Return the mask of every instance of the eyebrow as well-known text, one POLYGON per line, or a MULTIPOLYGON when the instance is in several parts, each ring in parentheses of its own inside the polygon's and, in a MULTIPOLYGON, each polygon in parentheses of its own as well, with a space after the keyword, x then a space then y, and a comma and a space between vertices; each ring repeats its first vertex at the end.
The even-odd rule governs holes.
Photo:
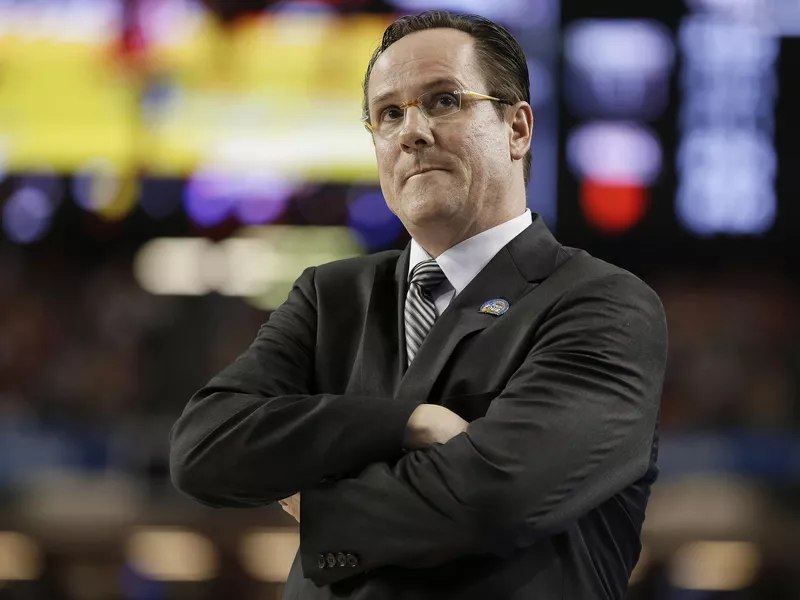
MULTIPOLYGON (((422 86, 422 89, 425 89, 445 84, 455 86, 461 85, 453 78, 447 77, 449 78, 440 78, 429 82, 422 86)), ((383 103, 390 98, 396 95, 396 91, 392 90, 378 95, 374 98, 370 104, 370 108, 383 103)))

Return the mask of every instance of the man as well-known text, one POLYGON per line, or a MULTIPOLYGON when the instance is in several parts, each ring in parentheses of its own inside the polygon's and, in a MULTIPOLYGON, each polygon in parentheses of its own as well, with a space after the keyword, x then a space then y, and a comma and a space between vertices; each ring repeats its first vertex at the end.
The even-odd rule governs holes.
POLYGON ((666 352, 666 327, 662 306, 653 291, 629 273, 555 241, 539 217, 525 209, 533 122, 525 58, 517 42, 503 29, 483 18, 431 12, 401 19, 389 27, 368 68, 365 84, 365 120, 373 137, 384 197, 413 237, 408 248, 309 268, 299 277, 286 302, 268 320, 249 349, 193 397, 172 431, 172 477, 178 489, 211 506, 261 506, 278 501, 300 521, 300 548, 285 586, 285 599, 622 599, 640 551, 639 538, 651 485, 656 477, 657 419, 666 352))

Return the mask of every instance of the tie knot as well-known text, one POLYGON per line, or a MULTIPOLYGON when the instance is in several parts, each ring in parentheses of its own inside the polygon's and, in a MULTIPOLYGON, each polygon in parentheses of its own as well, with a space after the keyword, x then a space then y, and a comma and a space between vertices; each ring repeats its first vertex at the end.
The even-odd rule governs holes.
POLYGON ((428 290, 433 288, 445 281, 446 277, 444 273, 434 259, 430 259, 419 263, 413 268, 410 277, 410 283, 418 285, 424 289, 428 290))

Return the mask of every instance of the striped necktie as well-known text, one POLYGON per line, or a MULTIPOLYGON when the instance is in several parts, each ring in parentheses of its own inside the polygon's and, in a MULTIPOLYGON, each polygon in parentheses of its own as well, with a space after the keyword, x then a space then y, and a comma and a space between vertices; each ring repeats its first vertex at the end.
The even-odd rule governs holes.
POLYGON ((431 295, 431 290, 446 280, 446 276, 433 258, 419 263, 412 269, 409 280, 409 287, 405 307, 405 330, 408 364, 412 362, 422 343, 432 327, 438 315, 435 304, 431 295))

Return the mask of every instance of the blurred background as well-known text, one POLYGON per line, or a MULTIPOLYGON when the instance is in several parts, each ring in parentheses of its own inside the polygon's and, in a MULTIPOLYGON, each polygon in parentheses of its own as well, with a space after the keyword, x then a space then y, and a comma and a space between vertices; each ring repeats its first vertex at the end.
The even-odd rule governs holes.
POLYGON ((482 14, 510 28, 528 53, 536 125, 529 202, 561 240, 635 272, 659 292, 668 313, 672 341, 662 407, 661 477, 649 506, 642 559, 632 579, 631 600, 800 599, 800 305, 797 253, 800 213, 800 0, 671 0, 667 2, 550 0, 0 0, 0 600, 277 599, 299 540, 293 520, 276 506, 251 511, 209 510, 181 496, 168 482, 168 431, 192 393, 245 349, 305 266, 406 245, 409 237, 382 202, 370 137, 359 122, 363 71, 387 24, 400 15, 435 7, 482 14))

